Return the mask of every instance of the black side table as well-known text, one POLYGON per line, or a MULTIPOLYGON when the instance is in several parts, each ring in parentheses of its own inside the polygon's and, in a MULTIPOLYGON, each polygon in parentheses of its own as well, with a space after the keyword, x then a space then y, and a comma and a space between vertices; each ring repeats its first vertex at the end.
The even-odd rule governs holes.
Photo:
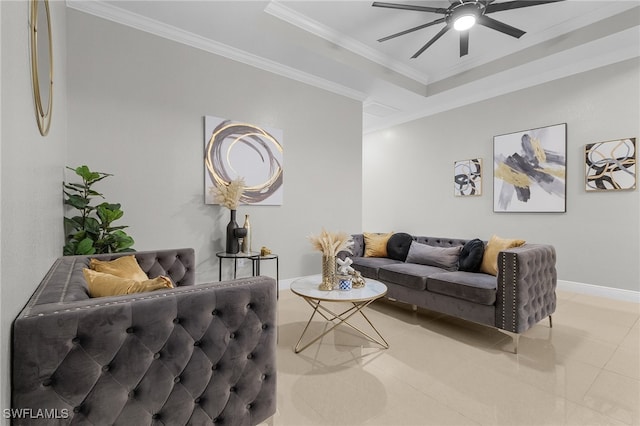
POLYGON ((237 263, 238 259, 252 259, 252 273, 254 277, 256 275, 255 270, 255 261, 253 258, 261 255, 257 252, 243 253, 244 252, 232 253, 223 252, 219 252, 215 254, 219 259, 219 281, 223 280, 222 279, 222 263, 223 259, 233 259, 234 265, 234 273, 233 278, 236 279, 237 277, 237 263))
POLYGON ((252 267, 254 276, 260 275, 261 262, 265 260, 276 260, 276 280, 277 296, 279 299, 279 260, 278 255, 275 254, 261 255, 258 253, 249 257, 252 261, 252 267))

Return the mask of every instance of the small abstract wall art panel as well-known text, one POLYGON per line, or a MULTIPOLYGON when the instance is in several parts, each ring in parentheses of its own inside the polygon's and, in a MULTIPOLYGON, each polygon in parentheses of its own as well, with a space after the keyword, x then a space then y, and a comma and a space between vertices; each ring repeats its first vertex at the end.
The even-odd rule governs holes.
POLYGON ((244 204, 283 205, 283 130, 270 128, 209 116, 205 116, 205 130, 204 134, 205 154, 204 158, 205 172, 205 204, 214 204, 211 188, 217 183, 227 184, 232 180, 239 177, 243 177, 247 187, 239 202, 244 204))
POLYGON ((477 196, 482 195, 482 159, 472 159, 454 162, 454 196, 477 196))
POLYGON ((494 212, 566 212, 566 123, 513 133, 494 137, 494 212))
POLYGON ((586 191, 632 190, 636 189, 636 177, 637 173, 636 169, 637 159, 635 138, 631 138, 590 144, 587 144, 585 148, 586 182, 586 191))

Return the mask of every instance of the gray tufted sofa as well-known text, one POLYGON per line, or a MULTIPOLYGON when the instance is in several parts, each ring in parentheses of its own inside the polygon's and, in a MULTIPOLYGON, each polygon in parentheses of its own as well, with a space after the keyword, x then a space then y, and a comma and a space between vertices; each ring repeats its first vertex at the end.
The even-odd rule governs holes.
MULTIPOLYGON (((341 257, 349 256, 353 261, 353 267, 366 277, 378 280, 386 284, 388 288, 387 297, 409 304, 500 329, 514 334, 516 354, 519 335, 543 319, 548 317, 551 325, 551 315, 555 312, 557 276, 556 267, 556 253, 553 246, 541 244, 528 244, 500 252, 498 258, 498 275, 459 271, 448 271, 432 266, 408 263, 388 258, 364 257, 364 239, 362 234, 354 234, 353 256, 342 251, 341 257)), ((449 247, 464 246, 468 240, 419 236, 412 236, 413 241, 438 247, 449 247)))
MULTIPOLYGON (((195 257, 193 249, 134 252, 140 265, 150 278, 167 274, 177 286, 174 290, 89 299, 82 270, 90 262, 87 256, 62 257, 55 262, 13 324, 12 373, 12 410, 26 410, 12 420, 14 425, 215 425, 255 425, 271 417, 276 410, 276 284, 273 278, 255 277, 217 283, 195 285, 195 257)), ((108 261, 122 255, 112 254, 91 256, 108 261)))

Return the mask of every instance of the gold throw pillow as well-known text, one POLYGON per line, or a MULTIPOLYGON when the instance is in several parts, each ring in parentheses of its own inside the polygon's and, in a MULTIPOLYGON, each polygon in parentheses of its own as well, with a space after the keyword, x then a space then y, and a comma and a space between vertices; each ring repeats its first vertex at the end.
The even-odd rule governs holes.
POLYGON ((175 288, 168 277, 162 276, 142 281, 138 281, 133 279, 117 277, 117 276, 92 270, 84 267, 83 273, 87 282, 89 291, 90 297, 100 297, 140 293, 163 289, 175 288))
POLYGON ((364 257, 388 257, 387 248, 387 243, 389 239, 393 234, 393 232, 384 234, 376 233, 363 233, 365 250, 364 257))
POLYGON ((497 267, 497 261, 499 252, 509 248, 522 246, 525 242, 524 240, 514 239, 504 239, 497 236, 493 235, 485 248, 480 271, 489 274, 496 276, 498 272, 497 267))
POLYGON ((134 255, 129 255, 127 256, 120 257, 111 261, 103 261, 94 258, 90 259, 90 266, 94 271, 110 274, 122 278, 127 278, 139 281, 144 281, 149 279, 147 275, 140 267, 134 255))

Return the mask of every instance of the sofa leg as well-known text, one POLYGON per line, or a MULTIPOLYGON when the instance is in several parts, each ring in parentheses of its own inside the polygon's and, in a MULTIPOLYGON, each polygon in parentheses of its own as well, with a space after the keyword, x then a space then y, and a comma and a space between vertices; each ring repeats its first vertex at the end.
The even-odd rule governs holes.
POLYGON ((412 309, 412 311, 417 312, 417 305, 411 305, 412 309))
POLYGON ((553 316, 549 315, 549 328, 553 328, 552 317, 553 316))
POLYGON ((513 346, 513 354, 517 355, 518 353, 519 340, 520 334, 502 329, 500 331, 512 338, 513 346))

